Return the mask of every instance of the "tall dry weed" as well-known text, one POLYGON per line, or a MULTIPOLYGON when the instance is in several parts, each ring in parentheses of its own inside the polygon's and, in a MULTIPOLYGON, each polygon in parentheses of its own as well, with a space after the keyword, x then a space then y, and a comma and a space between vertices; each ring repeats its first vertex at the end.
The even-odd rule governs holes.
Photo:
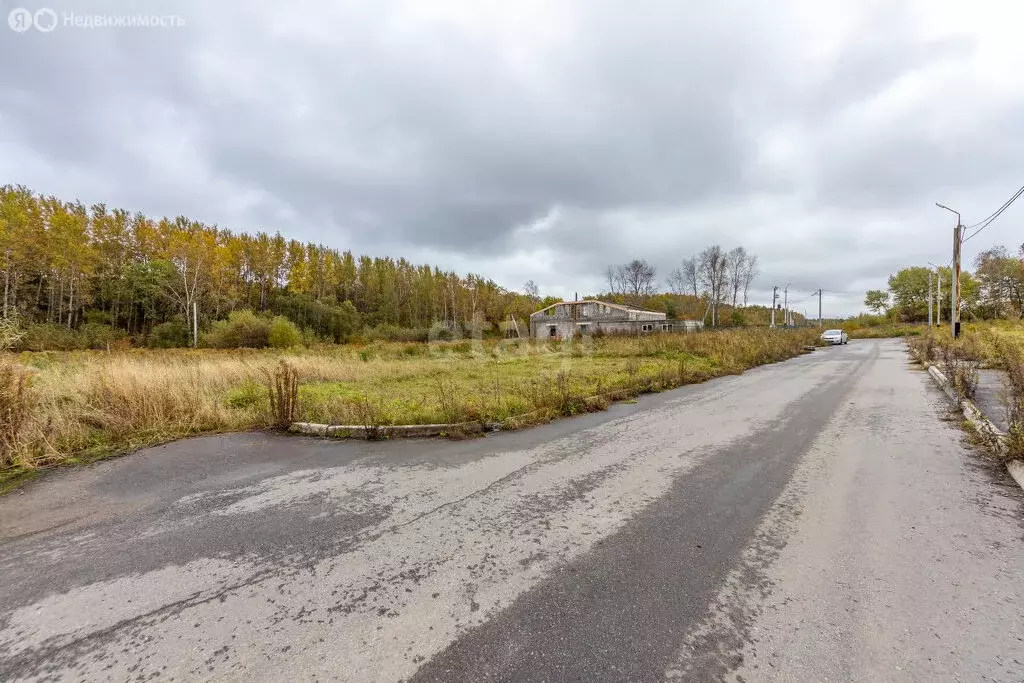
POLYGON ((298 398, 299 376, 296 370, 286 360, 281 360, 273 373, 268 373, 268 386, 271 415, 274 425, 280 429, 288 429, 295 420, 298 412, 298 398))
POLYGON ((29 421, 29 417, 33 407, 34 397, 30 384, 29 373, 14 363, 7 361, 0 361, 0 466, 7 466, 15 463, 22 445, 25 428, 29 421))
POLYGON ((998 338, 993 343, 1005 372, 1004 381, 1005 385, 1004 398, 1006 407, 1009 430, 1007 438, 1007 456, 1011 458, 1024 458, 1024 347, 1008 339, 998 338))

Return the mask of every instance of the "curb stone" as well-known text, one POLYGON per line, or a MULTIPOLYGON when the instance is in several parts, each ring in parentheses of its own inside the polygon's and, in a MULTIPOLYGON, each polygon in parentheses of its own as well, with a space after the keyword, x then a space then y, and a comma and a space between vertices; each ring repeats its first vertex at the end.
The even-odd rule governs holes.
POLYGON ((497 431, 501 429, 500 423, 485 423, 473 422, 442 424, 404 425, 383 425, 378 427, 361 425, 332 425, 315 423, 295 422, 288 429, 294 433, 341 438, 393 438, 398 437, 413 438, 434 437, 454 432, 465 434, 478 434, 487 431, 497 431))
MULTIPOLYGON (((1003 452, 1006 434, 990 421, 972 401, 966 398, 960 398, 948 378, 933 364, 918 358, 927 368, 928 372, 951 401, 960 407, 964 416, 987 442, 998 452, 1003 452)), ((1006 460, 1006 467, 1009 473, 1017 484, 1024 490, 1024 460, 1018 459, 1006 460)), ((917 356, 911 352, 911 356, 917 356)))
POLYGON ((1020 487, 1024 488, 1024 460, 1015 459, 1007 462, 1007 468, 1011 475, 1020 487))

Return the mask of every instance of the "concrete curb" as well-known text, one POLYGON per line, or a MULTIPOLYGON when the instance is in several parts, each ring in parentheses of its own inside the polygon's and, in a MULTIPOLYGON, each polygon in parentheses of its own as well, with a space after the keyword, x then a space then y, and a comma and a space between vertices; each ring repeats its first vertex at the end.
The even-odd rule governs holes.
POLYGON ((960 400, 955 391, 951 383, 939 369, 934 365, 926 363, 927 371, 933 378, 950 400, 956 404, 961 404, 960 400))
POLYGON ((419 438, 434 437, 452 434, 478 434, 488 431, 497 431, 501 429, 500 423, 484 423, 474 422, 443 424, 366 426, 362 425, 331 425, 316 423, 297 422, 290 426, 289 431, 295 433, 338 438, 384 439, 393 438, 419 438))
POLYGON ((1024 460, 1016 459, 1007 461, 1007 468, 1010 474, 1022 489, 1024 489, 1024 460))
MULTIPOLYGON (((917 359, 927 367, 928 372, 951 401, 960 407, 964 416, 974 427, 982 437, 996 452, 1002 454, 1005 450, 1005 442, 1006 434, 990 421, 972 401, 966 398, 960 398, 948 378, 933 364, 917 359)), ((1024 490, 1024 460, 1018 459, 1006 460, 1006 467, 1009 473, 1017 484, 1024 490)))

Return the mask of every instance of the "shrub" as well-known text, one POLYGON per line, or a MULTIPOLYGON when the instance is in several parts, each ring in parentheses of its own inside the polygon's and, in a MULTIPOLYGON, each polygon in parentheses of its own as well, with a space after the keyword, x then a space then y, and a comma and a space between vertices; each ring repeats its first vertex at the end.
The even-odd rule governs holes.
POLYGON ((360 326, 360 316, 351 302, 347 301, 338 304, 317 300, 307 295, 282 294, 272 298, 269 308, 276 314, 283 315, 302 328, 311 330, 317 338, 326 338, 338 343, 349 341, 354 333, 360 326))
POLYGON ((909 345, 923 362, 929 362, 935 360, 937 357, 938 344, 934 333, 928 330, 926 333, 908 340, 909 345))
POLYGON ((68 351, 86 348, 84 339, 73 330, 62 325, 51 323, 30 325, 25 328, 24 334, 20 339, 15 348, 24 351, 38 351, 51 350, 68 351))
POLYGON ((364 339, 371 342, 376 341, 417 342, 427 342, 431 337, 431 329, 427 328, 403 328, 388 324, 382 324, 375 327, 366 329, 363 334, 364 339))
POLYGON ((9 315, 7 318, 0 319, 0 351, 4 351, 9 350, 18 344, 20 340, 24 335, 24 331, 21 326, 17 313, 9 315))
POLYGON ((975 363, 970 359, 961 346, 957 345, 942 346, 942 355, 944 371, 960 398, 974 398, 979 381, 979 374, 975 363))
POLYGON ((215 322, 212 328, 204 337, 204 344, 216 348, 264 348, 268 345, 271 322, 267 318, 258 316, 249 310, 231 312, 228 319, 215 322))
POLYGON ((313 328, 303 328, 301 331, 301 346, 311 347, 322 344, 334 343, 334 339, 325 337, 319 334, 313 328))
POLYGON ((21 351, 68 351, 94 349, 101 350, 110 348, 113 344, 121 344, 128 341, 127 334, 110 325, 96 322, 87 322, 78 329, 70 329, 63 325, 48 323, 30 325, 20 332, 13 347, 21 351))
POLYGON ((158 324, 152 328, 147 340, 147 345, 153 348, 175 348, 188 346, 190 343, 190 334, 186 323, 179 319, 158 324))
POLYGON ((83 319, 86 324, 111 325, 114 323, 113 318, 109 312, 94 309, 85 311, 83 315, 83 319))
POLYGON ((125 337, 124 333, 108 324, 90 322, 83 325, 78 332, 82 344, 84 348, 101 350, 110 348, 113 343, 125 337))
POLYGON ((427 331, 429 341, 452 341, 455 337, 453 330, 443 323, 438 322, 433 324, 427 331))
POLYGON ((302 335, 296 325, 283 316, 277 316, 270 323, 268 335, 268 342, 271 347, 276 348, 289 348, 302 345, 302 335))

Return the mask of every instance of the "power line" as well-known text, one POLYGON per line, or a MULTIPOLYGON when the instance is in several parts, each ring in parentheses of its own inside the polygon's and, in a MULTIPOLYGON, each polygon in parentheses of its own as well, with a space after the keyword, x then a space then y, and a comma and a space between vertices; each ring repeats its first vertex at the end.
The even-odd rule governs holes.
POLYGON ((970 226, 965 226, 965 229, 975 229, 968 237, 962 239, 962 242, 966 242, 975 236, 987 227, 993 222, 1017 199, 1024 193, 1024 186, 1023 186, 998 209, 992 214, 982 221, 977 224, 970 226))
MULTIPOLYGON (((1000 209, 995 212, 976 224, 967 226, 968 225, 963 226, 964 228, 969 230, 977 227, 983 223, 991 219, 1009 203, 1013 201, 1013 197, 1011 200, 1003 205, 1000 209)), ((1018 196, 1023 189, 1024 191, 1024 186, 1014 194, 1018 196)))

